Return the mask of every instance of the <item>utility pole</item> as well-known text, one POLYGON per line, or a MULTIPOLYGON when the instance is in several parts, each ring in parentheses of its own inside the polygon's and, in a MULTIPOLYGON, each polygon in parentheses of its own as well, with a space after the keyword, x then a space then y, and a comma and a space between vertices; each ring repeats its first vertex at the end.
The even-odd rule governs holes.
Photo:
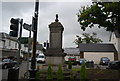
POLYGON ((39 4, 39 0, 36 0, 35 5, 35 10, 33 20, 32 27, 33 25, 33 39, 32 50, 32 54, 31 65, 31 69, 29 70, 30 74, 30 76, 29 80, 31 81, 35 81, 36 79, 36 70, 37 72, 36 67, 36 48, 37 34, 37 30, 38 18, 38 14, 39 4))

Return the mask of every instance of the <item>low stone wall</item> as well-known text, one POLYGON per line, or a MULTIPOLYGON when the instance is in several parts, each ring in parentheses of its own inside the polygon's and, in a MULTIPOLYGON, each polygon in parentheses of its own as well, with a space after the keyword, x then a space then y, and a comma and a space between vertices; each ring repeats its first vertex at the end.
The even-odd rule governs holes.
MULTIPOLYGON (((87 69, 86 72, 87 70, 86 74, 87 72, 87 80, 85 81, 120 81, 120 74, 118 70, 103 69, 87 69)), ((70 70, 66 70, 68 71, 64 71, 63 74, 64 78, 63 81, 71 81, 70 78, 70 70)), ((73 71, 74 81, 80 81, 80 71, 75 71, 74 73, 73 71)), ((43 72, 42 70, 40 78, 43 79, 39 81, 47 80, 46 79, 46 72, 43 72)), ((53 77, 54 75, 53 79, 54 77, 53 81, 56 81, 57 80, 56 73, 57 72, 53 72, 53 77)))
MULTIPOLYGON (((39 69, 42 71, 47 71, 48 67, 48 65, 46 64, 42 64, 44 65, 39 66, 39 69)), ((58 65, 51 65, 53 71, 57 71, 58 67, 58 65)), ((62 70, 63 70, 67 69, 67 65, 62 65, 62 70)))
POLYGON ((87 69, 87 79, 89 79, 90 81, 90 79, 94 80, 99 79, 97 80, 102 80, 115 81, 115 80, 118 81, 119 78, 120 80, 120 74, 118 70, 106 69, 87 69))

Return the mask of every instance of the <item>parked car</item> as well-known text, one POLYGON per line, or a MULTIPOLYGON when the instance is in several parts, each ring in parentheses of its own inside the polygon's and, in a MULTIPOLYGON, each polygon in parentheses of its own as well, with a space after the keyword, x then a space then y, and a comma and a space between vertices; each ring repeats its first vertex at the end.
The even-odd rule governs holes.
POLYGON ((71 61, 72 65, 77 65, 76 57, 74 56, 70 56, 68 59, 68 61, 71 61))
POLYGON ((67 60, 72 62, 76 61, 76 57, 72 56, 71 56, 68 58, 69 59, 67 60))
POLYGON ((120 60, 116 60, 118 61, 113 61, 109 62, 107 70, 108 69, 120 69, 120 60))
POLYGON ((1 65, 3 69, 11 68, 14 67, 17 63, 17 62, 10 59, 3 59, 1 63, 0 64, 1 65))
POLYGON ((43 54, 39 54, 36 59, 37 63, 45 63, 45 55, 43 54))
POLYGON ((83 58, 81 58, 78 63, 80 66, 84 60, 85 64, 87 61, 87 60, 83 58))
POLYGON ((100 65, 108 65, 108 64, 110 61, 111 60, 107 57, 102 57, 100 60, 100 65))
POLYGON ((29 58, 29 62, 31 62, 32 58, 29 58))

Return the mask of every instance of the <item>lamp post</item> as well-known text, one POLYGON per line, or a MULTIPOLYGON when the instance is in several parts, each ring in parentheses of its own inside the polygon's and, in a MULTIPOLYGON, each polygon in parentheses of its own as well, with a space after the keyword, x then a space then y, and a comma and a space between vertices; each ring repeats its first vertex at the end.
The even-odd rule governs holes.
POLYGON ((27 58, 27 78, 30 78, 28 77, 29 73, 28 71, 29 69, 29 59, 31 47, 31 42, 30 41, 31 37, 32 25, 29 25, 25 23, 23 25, 24 29, 28 30, 29 32, 28 47, 28 51, 27 58))
POLYGON ((39 0, 36 0, 35 6, 35 10, 33 20, 32 27, 33 25, 33 38, 32 51, 32 56, 31 63, 31 67, 29 71, 30 72, 30 76, 29 80, 31 81, 35 81, 36 79, 36 70, 37 72, 36 67, 36 48, 37 34, 37 30, 38 18, 38 14, 39 4, 39 0))

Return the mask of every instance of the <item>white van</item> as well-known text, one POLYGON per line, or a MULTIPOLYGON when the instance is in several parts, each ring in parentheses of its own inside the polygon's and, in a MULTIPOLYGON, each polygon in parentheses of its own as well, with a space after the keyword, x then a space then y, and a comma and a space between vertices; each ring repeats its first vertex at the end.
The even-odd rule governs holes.
POLYGON ((45 63, 45 55, 42 53, 40 53, 36 58, 37 63, 45 63))

